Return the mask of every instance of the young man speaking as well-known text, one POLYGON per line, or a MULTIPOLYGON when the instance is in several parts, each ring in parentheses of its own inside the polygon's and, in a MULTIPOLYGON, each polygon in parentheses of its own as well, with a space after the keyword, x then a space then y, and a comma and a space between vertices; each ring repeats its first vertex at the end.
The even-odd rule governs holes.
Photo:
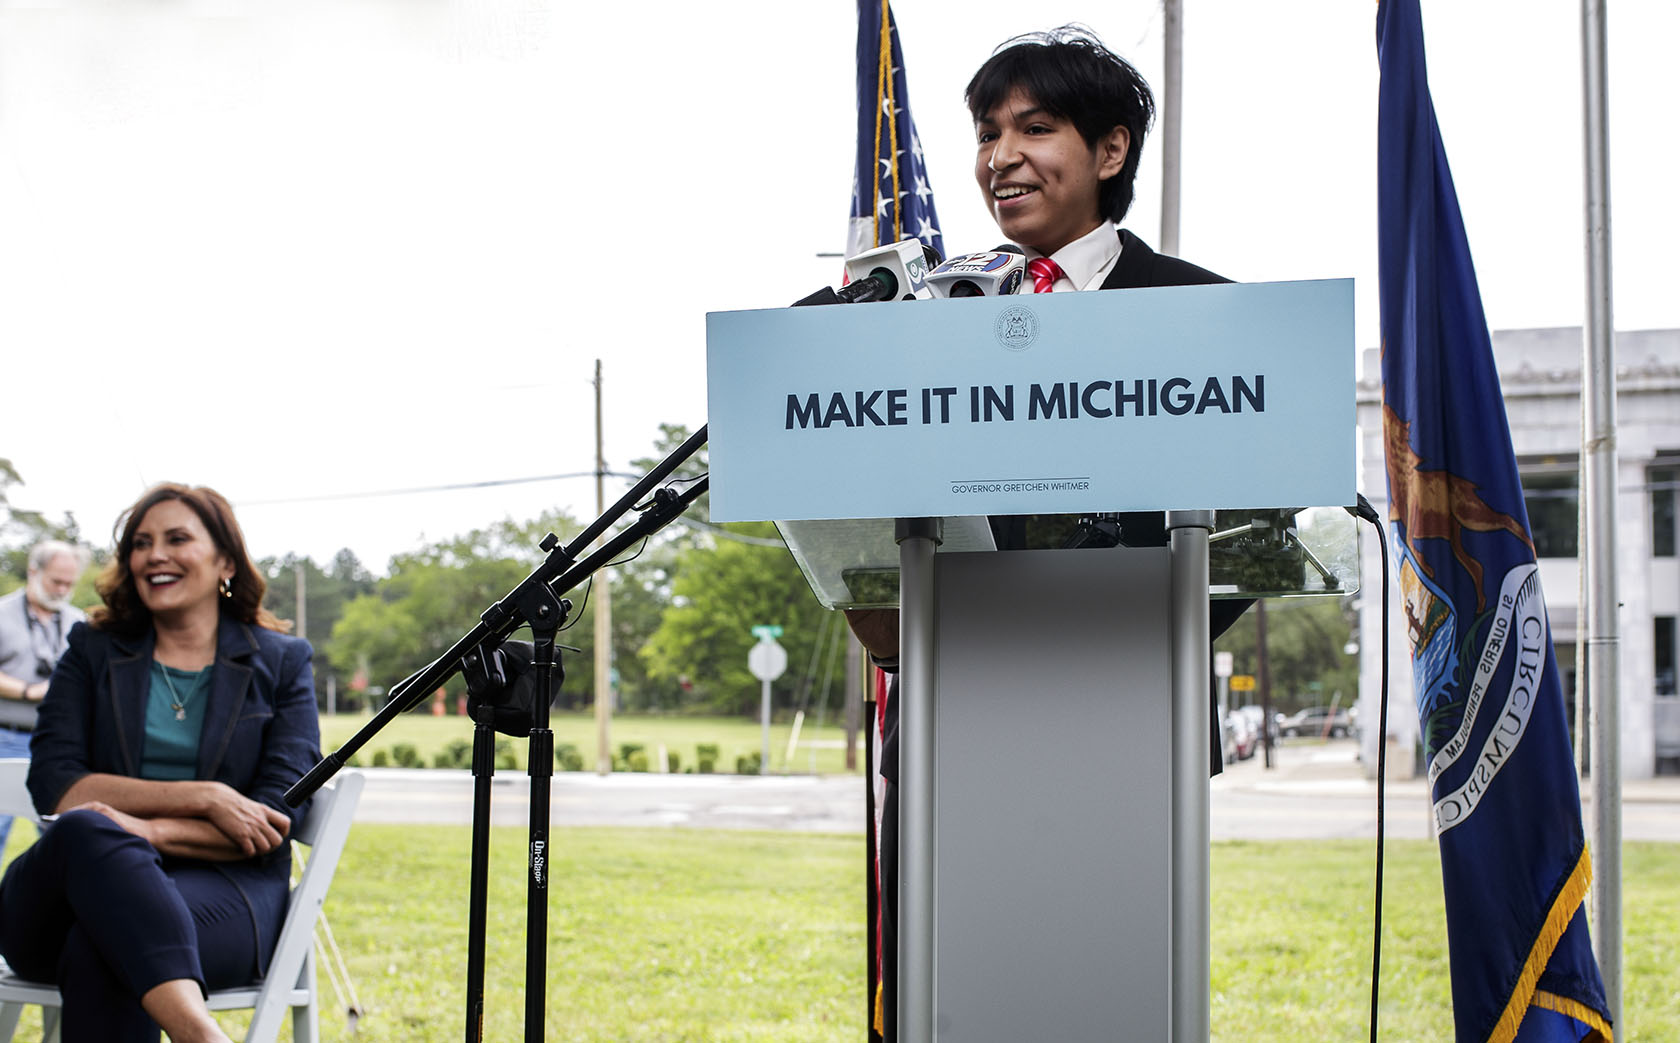
MULTIPOLYGON (((1034 293, 1218 283, 1229 281, 1186 261, 1160 254, 1119 224, 1129 209, 1143 141, 1154 114, 1153 94, 1136 69, 1084 29, 1070 26, 1007 40, 978 70, 964 92, 976 132, 975 175, 983 200, 1005 237, 1025 250, 1034 293)), ((880 771, 887 780, 881 837, 882 977, 876 1028, 888 1043, 896 1043, 898 706, 896 678, 888 699, 880 771)), ((1068 546, 1079 530, 1073 516, 991 517, 998 550, 1068 546)), ((879 665, 896 672, 899 634, 897 610, 860 610, 847 613, 854 632, 879 665)), ((1166 545, 1167 536, 1161 511, 1117 515, 1119 540, 1133 546, 1166 545)), ((1211 606, 1211 635, 1218 636, 1248 606, 1248 601, 1221 601, 1211 606)), ((1216 722, 1212 743, 1214 772, 1221 770, 1216 722)))

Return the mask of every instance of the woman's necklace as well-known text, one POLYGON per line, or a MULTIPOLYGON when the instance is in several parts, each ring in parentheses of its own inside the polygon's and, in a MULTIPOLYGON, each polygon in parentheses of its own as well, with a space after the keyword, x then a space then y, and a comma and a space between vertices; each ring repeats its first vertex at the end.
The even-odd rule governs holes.
POLYGON ((186 703, 196 689, 197 682, 196 678, 185 699, 179 695, 169 675, 171 670, 165 665, 160 662, 159 667, 170 696, 170 704, 177 721, 184 721, 186 716, 186 703))

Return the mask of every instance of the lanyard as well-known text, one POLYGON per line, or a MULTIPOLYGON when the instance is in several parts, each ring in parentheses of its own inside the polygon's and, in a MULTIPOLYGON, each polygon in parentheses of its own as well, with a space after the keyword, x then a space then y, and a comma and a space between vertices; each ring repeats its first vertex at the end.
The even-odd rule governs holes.
POLYGON ((31 644, 36 654, 54 665, 63 649, 62 612, 54 612, 51 631, 49 632, 47 624, 39 619, 31 609, 26 592, 25 598, 20 599, 31 637, 31 644), (40 631, 41 637, 45 643, 38 642, 35 637, 36 630, 40 631))

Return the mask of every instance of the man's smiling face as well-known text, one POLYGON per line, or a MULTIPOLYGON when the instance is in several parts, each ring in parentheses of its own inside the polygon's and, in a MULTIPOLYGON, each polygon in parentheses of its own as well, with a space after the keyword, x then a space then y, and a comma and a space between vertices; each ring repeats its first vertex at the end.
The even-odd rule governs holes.
POLYGON ((1125 127, 1116 127, 1093 145, 1087 143, 1070 120, 1049 113, 1021 88, 1017 88, 976 122, 975 177, 995 221, 1008 239, 1048 255, 1095 228, 1102 220, 1098 200, 1102 181, 1117 174, 1123 165, 1130 139, 1125 127))

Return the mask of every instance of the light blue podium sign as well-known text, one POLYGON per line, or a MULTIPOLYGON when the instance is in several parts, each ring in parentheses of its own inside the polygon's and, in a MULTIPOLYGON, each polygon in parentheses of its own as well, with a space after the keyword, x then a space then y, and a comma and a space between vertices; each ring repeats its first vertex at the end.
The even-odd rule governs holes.
POLYGON ((886 518, 1351 504, 1355 494, 1353 291, 1351 279, 882 303, 707 314, 708 411, 713 521, 886 518))

